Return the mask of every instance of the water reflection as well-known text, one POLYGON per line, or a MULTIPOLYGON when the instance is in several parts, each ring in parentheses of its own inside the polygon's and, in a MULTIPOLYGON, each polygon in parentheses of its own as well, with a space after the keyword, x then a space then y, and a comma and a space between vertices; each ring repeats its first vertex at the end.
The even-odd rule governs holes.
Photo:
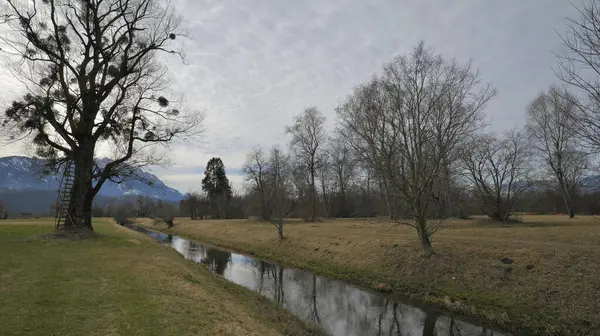
POLYGON ((511 335, 462 321, 451 317, 425 311, 420 308, 392 300, 389 296, 370 292, 342 282, 329 279, 302 270, 286 268, 250 257, 217 249, 192 241, 175 236, 147 230, 140 227, 132 227, 174 248, 188 259, 208 265, 209 270, 222 275, 229 280, 259 293, 280 304, 298 317, 321 325, 333 335, 358 335, 447 336, 506 336, 511 335))

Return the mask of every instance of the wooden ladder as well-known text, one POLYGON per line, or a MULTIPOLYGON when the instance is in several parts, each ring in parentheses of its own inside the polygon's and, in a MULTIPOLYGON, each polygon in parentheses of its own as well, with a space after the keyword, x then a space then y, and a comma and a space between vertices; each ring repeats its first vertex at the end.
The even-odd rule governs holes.
POLYGON ((66 227, 67 218, 71 219, 71 215, 69 212, 69 207, 72 193, 71 192, 73 187, 74 181, 74 164, 72 160, 66 162, 65 167, 64 173, 62 177, 60 182, 56 204, 56 208, 55 223, 56 231, 60 231, 66 227))

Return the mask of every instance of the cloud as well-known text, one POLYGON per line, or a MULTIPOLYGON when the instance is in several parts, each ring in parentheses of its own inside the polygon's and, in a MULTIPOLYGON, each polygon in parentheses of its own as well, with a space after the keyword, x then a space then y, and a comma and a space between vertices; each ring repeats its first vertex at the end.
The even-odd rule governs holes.
MULTIPOLYGON (((193 38, 184 41, 189 66, 174 58, 169 60, 173 90, 184 93, 187 108, 206 111, 205 132, 199 140, 174 145, 171 153, 173 165, 167 168, 155 168, 156 174, 182 191, 187 191, 187 182, 199 181, 198 174, 212 156, 220 156, 228 168, 239 170, 243 165, 246 153, 255 146, 286 145, 284 127, 305 108, 316 104, 326 115, 329 129, 333 127, 335 119, 334 107, 357 85, 366 80, 396 55, 406 53, 421 40, 448 58, 455 57, 460 61, 473 60, 485 79, 495 85, 499 92, 487 109, 493 130, 503 130, 523 123, 525 108, 538 91, 557 81, 550 67, 556 63, 551 51, 559 48, 559 39, 554 30, 562 31, 564 17, 576 15, 569 2, 540 0, 502 2, 470 0, 457 1, 333 0, 280 1, 276 0, 235 1, 231 0, 216 1, 175 0, 171 3, 184 18, 193 38)), ((11 78, 0 79, 0 99, 5 98, 11 78)), ((0 155, 15 154, 16 149, 0 149, 0 155)))

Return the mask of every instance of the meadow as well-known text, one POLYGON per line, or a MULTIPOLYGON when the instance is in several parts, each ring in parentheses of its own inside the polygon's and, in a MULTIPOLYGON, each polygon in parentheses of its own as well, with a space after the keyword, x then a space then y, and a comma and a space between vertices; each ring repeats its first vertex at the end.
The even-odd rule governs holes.
MULTIPOLYGON (((592 335, 600 332, 600 263, 600 220, 590 216, 579 216, 573 219, 559 215, 527 215, 522 217, 522 223, 499 225, 479 216, 470 220, 447 220, 440 231, 433 236, 433 243, 436 254, 428 259, 421 256, 414 229, 401 224, 373 219, 336 219, 312 223, 290 220, 284 227, 286 239, 280 242, 272 224, 251 220, 193 220, 178 218, 173 229, 160 228, 164 231, 246 253, 375 289, 411 297, 447 310, 471 316, 517 331, 543 335, 592 335)), ((149 227, 157 229, 149 220, 138 220, 149 227)))
POLYGON ((0 335, 260 335, 321 335, 321 330, 306 325, 269 300, 227 281, 191 261, 186 260, 175 251, 158 243, 144 235, 120 226, 108 219, 94 219, 95 227, 99 237, 78 240, 66 239, 52 239, 46 235, 54 230, 52 219, 0 220, 0 335))

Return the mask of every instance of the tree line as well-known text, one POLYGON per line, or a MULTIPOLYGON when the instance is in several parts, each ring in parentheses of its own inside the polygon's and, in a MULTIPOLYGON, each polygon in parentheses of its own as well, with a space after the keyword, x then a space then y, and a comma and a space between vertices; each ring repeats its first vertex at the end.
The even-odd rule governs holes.
POLYGON ((244 168, 248 188, 245 197, 247 213, 274 223, 283 239, 283 218, 296 215, 312 222, 320 217, 383 216, 414 228, 424 253, 433 253, 430 237, 439 227, 441 220, 452 217, 464 218, 472 214, 485 214, 495 221, 502 222, 513 220, 515 211, 562 212, 574 217, 578 211, 597 212, 596 196, 583 187, 584 178, 593 174, 595 154, 600 150, 600 80, 600 53, 596 47, 600 42, 600 35, 595 28, 600 22, 599 5, 592 1, 580 11, 581 18, 569 21, 568 32, 561 38, 565 50, 558 54, 557 82, 538 94, 525 109, 526 125, 500 133, 490 131, 485 119, 485 106, 496 94, 494 87, 485 81, 471 62, 462 63, 454 59, 446 59, 421 42, 408 53, 395 58, 369 80, 355 88, 337 108, 334 132, 326 133, 324 114, 316 107, 308 107, 284 129, 289 138, 289 148, 255 148, 248 156, 244 168))
MULTIPOLYGON (((467 216, 471 213, 483 213, 500 222, 508 221, 526 198, 534 202, 534 194, 560 198, 558 208, 573 217, 582 208, 584 177, 589 174, 600 146, 600 32, 600 5, 592 0, 579 10, 580 18, 568 20, 566 33, 559 36, 564 49, 557 53, 557 83, 540 94, 526 107, 527 123, 522 127, 499 134, 488 131, 485 124, 485 107, 497 92, 471 63, 445 58, 421 43, 406 54, 394 58, 369 80, 355 88, 337 108, 334 132, 326 132, 324 115, 316 106, 305 109, 285 130, 290 140, 288 148, 257 149, 250 154, 245 169, 249 187, 246 196, 234 196, 219 159, 214 160, 202 185, 205 195, 192 202, 189 194, 181 205, 193 210, 192 217, 234 218, 257 212, 263 220, 272 220, 282 238, 284 217, 298 216, 312 222, 320 217, 370 216, 381 215, 414 228, 425 254, 434 253, 430 238, 444 218, 467 216), (541 181, 550 183, 542 188, 541 181)), ((8 0, 0 9, 0 25, 6 28, 2 51, 14 64, 12 69, 27 91, 11 103, 0 119, 1 134, 13 140, 29 139, 38 157, 47 159, 51 169, 59 170, 61 165, 74 162, 74 178, 66 230, 94 230, 91 220, 95 196, 107 180, 120 180, 125 170, 161 161, 152 146, 196 134, 203 114, 181 108, 175 93, 169 91, 166 61, 159 55, 183 56, 178 42, 188 35, 170 4, 154 0, 124 0, 120 2, 64 0, 35 2, 25 5, 22 0, 8 0), (109 147, 114 154, 103 168, 94 162, 96 148, 109 147)))

